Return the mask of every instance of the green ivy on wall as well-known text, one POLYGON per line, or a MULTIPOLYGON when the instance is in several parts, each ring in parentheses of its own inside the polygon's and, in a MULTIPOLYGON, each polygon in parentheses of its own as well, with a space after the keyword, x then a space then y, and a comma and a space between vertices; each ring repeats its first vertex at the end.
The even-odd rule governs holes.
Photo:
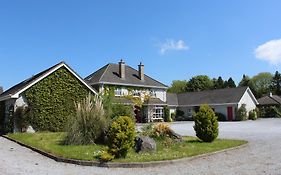
POLYGON ((69 72, 66 68, 62 67, 51 74, 24 92, 24 94, 31 109, 32 113, 29 117, 28 122, 36 129, 42 131, 60 131, 64 130, 65 124, 68 119, 69 115, 75 115, 75 102, 80 101, 88 95, 89 91, 86 86, 79 81, 74 75, 69 72))
POLYGON ((4 126, 5 112, 5 103, 6 102, 2 101, 0 103, 0 135, 3 131, 4 133, 4 126))

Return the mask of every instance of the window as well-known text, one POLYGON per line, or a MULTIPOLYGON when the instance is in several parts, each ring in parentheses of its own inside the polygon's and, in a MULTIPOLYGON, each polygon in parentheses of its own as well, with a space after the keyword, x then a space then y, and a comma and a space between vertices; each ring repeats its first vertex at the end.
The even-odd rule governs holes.
POLYGON ((153 117, 151 118, 163 118, 163 107, 155 106, 157 107, 153 108, 153 117))
POLYGON ((156 93, 155 90, 150 90, 150 96, 152 97, 156 97, 156 93))
POLYGON ((122 94, 122 89, 118 88, 114 90, 115 97, 116 96, 121 96, 122 94))
POLYGON ((139 93, 141 92, 137 90, 133 90, 132 93, 133 96, 135 96, 139 97, 141 93, 139 93))

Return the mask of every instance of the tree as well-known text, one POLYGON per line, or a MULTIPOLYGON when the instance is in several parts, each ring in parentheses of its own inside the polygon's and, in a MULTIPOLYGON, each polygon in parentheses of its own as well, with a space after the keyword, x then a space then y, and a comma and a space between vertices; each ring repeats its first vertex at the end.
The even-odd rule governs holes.
POLYGON ((274 94, 279 95, 281 95, 281 74, 277 71, 276 71, 272 79, 272 81, 270 87, 270 88, 274 94))
POLYGON ((231 88, 235 88, 236 86, 236 85, 232 78, 230 77, 226 83, 226 86, 225 87, 231 88))
POLYGON ((254 87, 252 80, 250 77, 244 74, 243 73, 243 77, 241 81, 240 81, 238 86, 241 87, 249 87, 255 96, 257 97, 258 95, 255 88, 254 87))
POLYGON ((187 84, 186 89, 187 91, 191 92, 195 92, 199 91, 212 89, 213 85, 213 83, 211 79, 206 75, 197 75, 199 76, 195 76, 190 79, 187 84))
POLYGON ((225 87, 224 82, 221 76, 217 77, 219 78, 214 82, 214 89, 223 89, 225 87))
POLYGON ((243 73, 243 77, 241 81, 240 81, 238 86, 241 87, 249 86, 250 88, 251 81, 250 77, 244 74, 243 73))
POLYGON ((167 91, 171 93, 181 93, 186 91, 186 89, 187 81, 183 80, 174 80, 171 85, 171 87, 169 87, 167 91))
POLYGON ((256 75, 252 78, 253 86, 253 87, 256 92, 256 97, 258 97, 258 98, 262 96, 262 95, 269 94, 270 90, 270 86, 272 81, 272 74, 268 72, 264 72, 260 73, 256 75))

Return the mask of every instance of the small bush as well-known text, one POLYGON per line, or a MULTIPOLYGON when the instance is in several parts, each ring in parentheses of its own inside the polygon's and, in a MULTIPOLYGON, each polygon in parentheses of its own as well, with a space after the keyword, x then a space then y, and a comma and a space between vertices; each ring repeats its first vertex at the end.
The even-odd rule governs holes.
POLYGON ((226 116, 224 114, 217 112, 214 114, 218 117, 218 121, 226 121, 226 116))
POLYGON ((128 106, 123 104, 112 104, 112 111, 111 118, 114 119, 115 117, 122 116, 127 116, 132 118, 133 120, 134 118, 134 112, 132 106, 128 106))
POLYGON ((218 127, 218 123, 217 118, 213 110, 207 105, 201 105, 199 110, 195 115, 194 120, 195 122, 194 129, 198 138, 205 142, 211 142, 215 139, 217 138, 219 130, 218 127))
POLYGON ((164 139, 168 137, 170 137, 171 139, 172 134, 172 130, 168 124, 163 123, 159 123, 155 125, 154 124, 153 131, 153 137, 159 139, 164 139))
POLYGON ((109 123, 110 122, 109 118, 104 115, 104 111, 101 99, 97 95, 93 98, 90 94, 80 103, 77 103, 75 106, 76 114, 71 117, 67 124, 66 133, 67 131, 66 139, 65 137, 64 143, 70 145, 93 144, 97 142, 98 140, 102 140, 101 137, 104 136, 108 129, 109 123))
POLYGON ((163 110, 164 110, 164 121, 167 122, 171 122, 170 109, 168 106, 165 106, 163 110))
POLYGON ((236 120, 241 121, 247 120, 247 115, 246 104, 242 104, 241 106, 237 111, 236 116, 236 120))
POLYGON ((176 112, 176 116, 184 116, 184 111, 177 109, 176 112))
POLYGON ((25 131, 27 129, 28 121, 28 116, 30 109, 30 108, 23 106, 19 106, 21 107, 17 107, 16 111, 15 109, 14 115, 13 113, 16 123, 15 121, 17 129, 19 129, 19 131, 25 131))
POLYGON ((98 160, 101 162, 108 162, 114 159, 114 155, 112 155, 112 154, 107 151, 109 150, 103 150, 101 151, 100 151, 96 153, 94 153, 94 158, 100 159, 98 160))
POLYGON ((280 118, 281 116, 281 109, 275 106, 270 106, 268 107, 264 107, 260 108, 260 117, 263 118, 280 118))
POLYGON ((172 121, 175 121, 176 120, 175 116, 176 118, 176 114, 175 113, 171 113, 171 117, 172 121))
POLYGON ((117 158, 123 157, 123 158, 127 156, 128 150, 134 146, 134 140, 136 136, 135 125, 131 117, 125 116, 119 116, 113 121, 109 129, 108 136, 108 141, 109 153, 117 158))
POLYGON ((252 120, 256 120, 257 118, 257 114, 255 110, 253 110, 249 112, 249 116, 248 119, 252 120))
POLYGON ((141 135, 147 136, 151 137, 154 133, 153 126, 154 128, 154 124, 153 123, 149 123, 144 125, 143 125, 141 129, 141 135))

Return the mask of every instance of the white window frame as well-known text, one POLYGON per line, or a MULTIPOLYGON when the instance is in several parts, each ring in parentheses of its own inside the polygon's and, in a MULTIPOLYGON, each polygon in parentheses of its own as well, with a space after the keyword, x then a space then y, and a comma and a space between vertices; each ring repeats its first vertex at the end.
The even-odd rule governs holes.
POLYGON ((164 108, 160 106, 156 106, 153 108, 152 119, 159 119, 164 117, 164 108))
POLYGON ((114 95, 117 96, 122 96, 122 89, 120 88, 116 88, 114 91, 114 95))

